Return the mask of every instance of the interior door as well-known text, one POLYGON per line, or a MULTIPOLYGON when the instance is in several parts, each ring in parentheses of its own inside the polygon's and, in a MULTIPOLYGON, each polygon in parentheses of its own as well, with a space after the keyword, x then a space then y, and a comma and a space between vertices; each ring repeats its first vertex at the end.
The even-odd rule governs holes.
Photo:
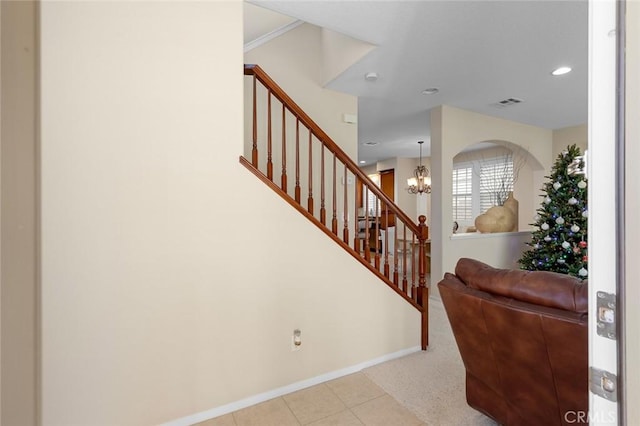
MULTIPOLYGON (((380 185, 381 189, 391 200, 395 201, 395 176, 394 169, 390 169, 379 172, 380 176, 380 185)), ((386 212, 386 206, 383 206, 381 213, 381 227, 384 229, 389 226, 395 226, 395 215, 386 212)))
POLYGON ((589 336, 590 394, 590 413, 565 413, 568 422, 581 416, 588 419, 592 425, 605 424, 619 424, 618 404, 620 400, 618 345, 621 337, 617 327, 619 310, 618 290, 620 266, 618 260, 620 256, 617 244, 620 240, 621 221, 618 213, 625 196, 620 197, 617 174, 621 167, 617 153, 619 139, 617 130, 619 125, 617 111, 617 34, 617 3, 610 0, 589 0, 589 58, 588 147, 587 170, 589 186, 589 219, 588 224, 589 260, 589 336))
POLYGON ((392 200, 394 200, 395 192, 395 177, 394 168, 389 170, 381 171, 380 174, 380 183, 382 191, 392 200))

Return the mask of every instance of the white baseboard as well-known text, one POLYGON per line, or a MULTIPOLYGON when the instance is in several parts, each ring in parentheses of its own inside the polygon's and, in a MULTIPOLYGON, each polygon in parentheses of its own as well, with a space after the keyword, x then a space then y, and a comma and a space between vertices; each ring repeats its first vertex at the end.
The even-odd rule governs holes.
POLYGON ((360 371, 365 368, 375 365, 420 351, 421 347, 413 347, 392 353, 342 369, 324 374, 265 392, 237 401, 165 423, 159 426, 188 426, 230 413, 265 401, 309 387, 360 371))

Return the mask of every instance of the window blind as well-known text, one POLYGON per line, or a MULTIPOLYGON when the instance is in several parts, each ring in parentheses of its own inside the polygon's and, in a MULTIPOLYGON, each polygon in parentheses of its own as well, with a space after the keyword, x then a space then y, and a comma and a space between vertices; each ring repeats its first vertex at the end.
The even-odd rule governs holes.
POLYGON ((473 175, 471 166, 467 167, 454 168, 453 173, 453 220, 460 222, 472 221, 472 181, 473 175))

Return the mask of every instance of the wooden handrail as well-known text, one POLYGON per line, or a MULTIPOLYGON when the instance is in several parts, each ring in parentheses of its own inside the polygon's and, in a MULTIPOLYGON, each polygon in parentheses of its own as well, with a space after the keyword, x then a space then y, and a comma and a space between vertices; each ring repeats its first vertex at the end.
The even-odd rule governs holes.
POLYGON ((369 189, 379 199, 390 208, 392 212, 408 226, 414 233, 419 234, 418 225, 401 210, 395 204, 355 163, 296 103, 285 93, 283 89, 264 72, 261 67, 255 64, 244 64, 244 75, 252 75, 270 89, 270 94, 282 102, 290 112, 300 120, 331 152, 335 154, 338 159, 348 166, 349 171, 356 175, 369 189))
POLYGON ((252 110, 251 163, 241 155, 240 162, 307 218, 421 312, 422 335, 422 349, 426 350, 428 343, 428 289, 426 281, 426 246, 428 238, 428 229, 425 216, 420 216, 418 225, 404 213, 308 115, 257 65, 245 65, 244 74, 252 77, 252 110), (257 94, 257 80, 266 90, 266 133, 262 144, 266 144, 266 171, 260 171, 258 143, 257 94), (286 114, 287 110, 295 119, 295 128, 289 130, 295 137, 295 184, 293 197, 287 190, 287 163, 286 114), (272 96, 281 103, 282 119, 281 138, 272 136, 272 96), (308 141, 302 141, 308 147, 307 158, 302 166, 307 168, 306 173, 301 173, 301 146, 300 123, 308 130, 308 141), (355 188, 353 209, 349 209, 349 197, 346 185, 355 182, 355 188), (280 186, 275 183, 273 174, 274 162, 282 166, 280 186), (314 190, 320 193, 320 204, 319 219, 314 214, 314 190), (329 176, 325 175, 325 148, 332 154, 329 176), (342 209, 339 216, 343 223, 342 238, 338 235, 338 206, 341 201, 342 209), (339 198, 336 186, 338 175, 342 177, 344 187, 339 198), (331 181, 331 198, 328 199, 325 189, 325 178, 331 181), (350 211, 353 215, 353 247, 350 246, 350 211), (305 187, 307 198, 306 207, 301 204, 301 187, 305 187), (321 144, 319 156, 314 156, 314 137, 321 144), (331 204, 331 223, 329 228, 326 217, 327 203, 331 204), (319 169, 319 188, 314 186, 314 172, 319 169), (402 249, 399 248, 399 225, 403 225, 402 249), (369 200, 375 200, 375 213, 369 211, 369 200), (274 149, 273 145, 280 138, 282 142, 281 149, 274 149), (359 207, 366 207, 363 215, 359 213, 359 207), (389 259, 393 255, 393 274, 389 259), (395 229, 393 237, 388 236, 391 229, 395 229), (398 271, 402 264, 402 281, 398 271), (342 163, 338 172, 337 161, 342 163), (411 281, 407 271, 410 267, 411 281), (385 237, 380 238, 383 229, 385 237), (281 158, 276 157, 280 150, 281 158))

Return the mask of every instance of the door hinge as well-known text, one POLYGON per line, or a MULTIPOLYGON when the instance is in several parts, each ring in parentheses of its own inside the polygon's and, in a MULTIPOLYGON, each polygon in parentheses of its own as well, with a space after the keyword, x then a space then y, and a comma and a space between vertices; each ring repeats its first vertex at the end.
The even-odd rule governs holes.
POLYGON ((616 375, 607 371, 599 369, 594 367, 590 367, 590 391, 594 394, 612 402, 617 402, 617 392, 618 384, 616 375))
POLYGON ((616 329, 617 319, 616 296, 615 294, 598 291, 597 294, 597 314, 596 329, 599 336, 605 337, 613 340, 617 340, 616 329))

